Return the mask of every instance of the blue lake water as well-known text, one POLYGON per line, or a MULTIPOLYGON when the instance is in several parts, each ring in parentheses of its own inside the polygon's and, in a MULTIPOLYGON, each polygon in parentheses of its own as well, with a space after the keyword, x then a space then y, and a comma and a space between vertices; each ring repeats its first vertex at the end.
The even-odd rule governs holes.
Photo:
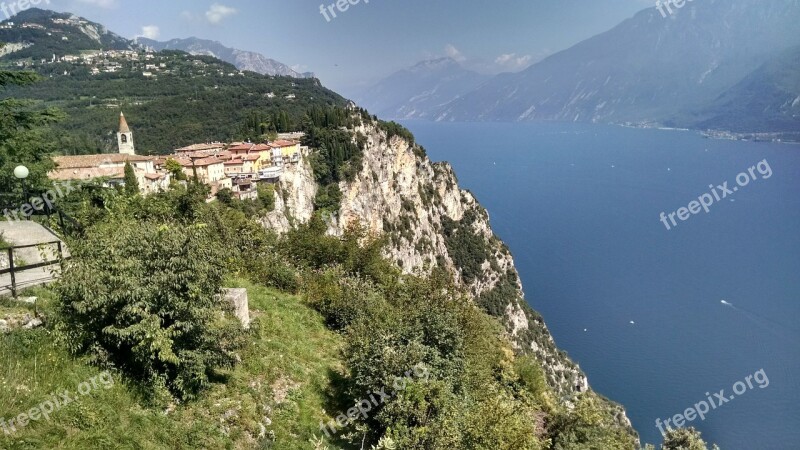
POLYGON ((602 125, 546 123, 524 124, 455 124, 406 121, 433 161, 451 161, 463 187, 471 190, 489 211, 495 232, 511 247, 531 306, 542 313, 557 342, 587 372, 592 388, 625 406, 644 444, 662 440, 655 421, 673 417, 723 389, 728 402, 687 424, 700 429, 706 441, 718 443, 723 450, 800 449, 800 175, 800 145, 708 140, 693 132, 633 129, 602 125), (658 217, 675 211, 727 181, 729 190, 736 186, 736 176, 766 159, 773 176, 765 179, 756 167, 748 184, 683 222, 675 215, 677 225, 668 230, 658 217), (762 369, 766 377, 751 378, 750 387, 734 397, 733 385, 762 369))

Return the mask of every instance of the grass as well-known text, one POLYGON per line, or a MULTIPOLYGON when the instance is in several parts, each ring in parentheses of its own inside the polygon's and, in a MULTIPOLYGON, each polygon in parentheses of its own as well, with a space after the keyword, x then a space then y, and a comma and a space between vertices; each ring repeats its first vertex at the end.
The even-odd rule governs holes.
MULTIPOLYGON (((180 405, 154 404, 141 394, 137 385, 112 372, 114 384, 107 388, 101 385, 50 415, 50 420, 34 421, 9 436, 0 427, 0 449, 181 449, 210 448, 243 449, 255 448, 288 450, 314 448, 309 442, 319 431, 319 421, 330 420, 326 408, 333 400, 331 382, 341 370, 341 337, 327 329, 321 316, 293 296, 237 279, 228 283, 229 287, 248 288, 252 325, 249 345, 241 353, 242 362, 235 369, 220 374, 219 381, 195 401, 180 405)), ((88 364, 86 360, 71 356, 50 330, 41 328, 34 330, 18 330, 0 336, 0 358, 4 363, 0 369, 0 417, 7 421, 50 398, 52 392, 67 390, 75 394, 80 384, 100 375, 101 370, 88 364)), ((53 294, 45 287, 26 292, 40 298, 39 309, 46 314, 52 310, 53 294)), ((29 308, 4 301, 0 305, 0 316, 29 308)))

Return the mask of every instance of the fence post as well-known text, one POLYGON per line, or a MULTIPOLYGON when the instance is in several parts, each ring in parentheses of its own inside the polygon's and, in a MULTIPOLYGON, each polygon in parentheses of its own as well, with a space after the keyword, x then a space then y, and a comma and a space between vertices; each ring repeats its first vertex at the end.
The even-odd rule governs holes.
POLYGON ((57 243, 58 248, 58 252, 59 262, 62 273, 63 273, 64 267, 64 262, 62 246, 62 242, 59 240, 57 243))
POLYGON ((57 211, 58 216, 62 234, 66 235, 67 231, 65 227, 63 215, 60 209, 55 210, 57 211))
POLYGON ((13 256, 13 248, 7 248, 8 253, 10 270, 11 284, 11 290, 13 298, 17 298, 16 284, 15 275, 15 268, 13 256))

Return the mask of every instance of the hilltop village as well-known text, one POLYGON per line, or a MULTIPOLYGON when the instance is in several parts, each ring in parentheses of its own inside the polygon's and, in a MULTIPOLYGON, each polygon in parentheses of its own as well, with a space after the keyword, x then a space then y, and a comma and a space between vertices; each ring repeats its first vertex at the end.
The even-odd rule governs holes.
POLYGON ((308 155, 308 148, 301 146, 298 140, 302 137, 303 133, 282 133, 275 141, 261 143, 241 142, 224 143, 218 142, 193 144, 182 148, 175 149, 172 155, 162 156, 149 156, 137 155, 133 135, 124 114, 120 113, 117 137, 118 153, 68 156, 57 156, 53 158, 57 167, 48 174, 51 179, 59 181, 81 181, 102 180, 107 186, 125 186, 125 167, 130 165, 141 193, 145 195, 167 190, 173 182, 193 180, 206 184, 210 187, 210 199, 223 189, 229 189, 235 197, 241 199, 257 199, 257 182, 278 182, 286 166, 299 163, 303 155, 308 155))

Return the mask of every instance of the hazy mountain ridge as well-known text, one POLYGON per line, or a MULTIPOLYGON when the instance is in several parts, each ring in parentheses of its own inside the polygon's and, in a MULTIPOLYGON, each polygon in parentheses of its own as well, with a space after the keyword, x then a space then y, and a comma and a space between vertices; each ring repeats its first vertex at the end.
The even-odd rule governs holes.
POLYGON ((287 76, 295 78, 313 78, 314 74, 309 72, 300 73, 292 69, 287 65, 256 52, 246 51, 227 47, 219 42, 192 37, 183 39, 174 39, 163 42, 140 37, 136 41, 141 45, 152 48, 157 51, 166 50, 179 50, 196 55, 212 56, 234 65, 239 69, 274 76, 287 76))
POLYGON ((737 3, 710 0, 688 4, 665 19, 654 7, 642 11, 611 30, 586 40, 566 50, 555 54, 519 73, 499 75, 478 88, 440 109, 434 119, 443 121, 497 120, 502 121, 550 120, 604 122, 662 123, 686 112, 703 110, 777 54, 800 43, 796 25, 800 19, 800 3, 796 0, 745 0, 737 3))
POLYGON ((724 129, 739 133, 760 132, 786 133, 790 139, 800 139, 800 45, 774 57, 720 96, 707 108, 692 116, 674 121, 679 125, 690 123, 700 128, 715 129, 724 129))
POLYGON ((420 62, 414 66, 394 73, 367 89, 358 96, 357 101, 368 109, 382 117, 407 119, 414 118, 431 118, 436 110, 475 88, 491 77, 465 69, 456 61, 451 58, 440 58, 420 62))

